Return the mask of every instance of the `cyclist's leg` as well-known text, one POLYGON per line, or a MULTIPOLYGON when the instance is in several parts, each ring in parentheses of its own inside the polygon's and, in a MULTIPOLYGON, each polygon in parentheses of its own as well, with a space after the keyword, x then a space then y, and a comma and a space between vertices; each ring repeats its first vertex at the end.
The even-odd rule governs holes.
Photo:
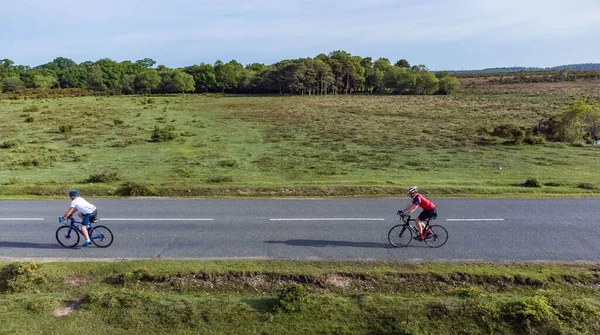
POLYGON ((418 218, 416 218, 415 221, 416 224, 415 224, 417 231, 417 232, 420 236, 423 232, 424 225, 422 221, 418 218))
POLYGON ((429 228, 428 229, 430 221, 430 220, 437 215, 437 214, 434 208, 433 210, 424 211, 419 215, 419 219, 421 220, 423 227, 423 231, 427 226, 427 231, 424 231, 424 233, 427 237, 431 232, 429 228))
POLYGON ((88 228, 90 224, 90 220, 91 214, 85 214, 82 219, 81 226, 81 231, 86 239, 87 240, 89 240, 88 228))
POLYGON ((90 223, 94 223, 97 222, 98 216, 98 212, 96 209, 92 214, 91 212, 90 219, 90 223))

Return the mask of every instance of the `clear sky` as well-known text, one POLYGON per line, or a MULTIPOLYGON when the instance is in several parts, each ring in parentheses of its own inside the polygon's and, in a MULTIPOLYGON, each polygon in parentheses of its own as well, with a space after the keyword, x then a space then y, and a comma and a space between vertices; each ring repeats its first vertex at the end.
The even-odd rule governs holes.
POLYGON ((600 62, 600 0, 224 0, 220 3, 214 0, 0 0, 0 59, 9 58, 17 64, 35 66, 48 62, 59 56, 73 59, 76 63, 108 57, 117 61, 142 59, 148 57, 170 68, 235 59, 243 64, 257 62, 269 64, 285 59, 311 57, 336 50, 345 50, 354 55, 389 58, 393 62, 404 57, 412 64, 423 64, 432 70, 461 70, 513 66, 532 66, 545 67, 574 63, 600 62))

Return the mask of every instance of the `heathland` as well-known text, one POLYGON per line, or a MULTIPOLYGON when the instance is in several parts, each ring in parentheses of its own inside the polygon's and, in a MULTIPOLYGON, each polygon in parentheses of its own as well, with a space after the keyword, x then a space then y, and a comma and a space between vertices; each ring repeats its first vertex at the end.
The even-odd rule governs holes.
POLYGON ((52 90, 26 95, 0 95, 0 193, 4 197, 64 195, 71 188, 79 188, 88 196, 380 196, 402 194, 409 185, 418 185, 425 191, 441 196, 572 196, 597 195, 600 184, 598 164, 600 146, 546 140, 530 132, 545 121, 561 114, 573 99, 585 99, 594 105, 600 96, 600 80, 535 83, 494 83, 478 77, 462 78, 462 89, 455 94, 423 96, 399 95, 262 96, 207 94, 180 95, 52 97, 52 90))

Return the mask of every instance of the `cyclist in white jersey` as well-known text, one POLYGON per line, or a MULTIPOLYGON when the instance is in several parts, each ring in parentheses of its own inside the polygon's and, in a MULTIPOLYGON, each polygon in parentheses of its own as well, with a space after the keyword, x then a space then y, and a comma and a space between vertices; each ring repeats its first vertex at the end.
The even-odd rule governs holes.
POLYGON ((86 239, 86 242, 81 246, 85 247, 89 246, 91 242, 89 236, 87 227, 92 223, 90 222, 95 222, 97 214, 97 208, 92 204, 88 202, 83 198, 79 196, 79 192, 76 190, 72 190, 68 193, 71 200, 70 206, 64 215, 65 216, 59 218, 59 221, 62 222, 67 218, 71 216, 76 212, 79 211, 79 215, 82 220, 80 228, 81 228, 81 231, 86 239))

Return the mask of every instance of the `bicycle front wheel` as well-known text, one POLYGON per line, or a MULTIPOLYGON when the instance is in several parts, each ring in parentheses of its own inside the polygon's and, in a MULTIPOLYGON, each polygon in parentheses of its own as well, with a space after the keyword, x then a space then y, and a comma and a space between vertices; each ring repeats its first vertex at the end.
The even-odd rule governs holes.
POLYGON ((447 241, 448 237, 448 233, 446 229, 442 226, 438 225, 434 225, 429 227, 432 233, 425 238, 425 243, 430 247, 434 248, 438 248, 444 245, 447 241))
POLYGON ((100 225, 94 227, 89 231, 89 235, 91 240, 93 244, 101 248, 105 248, 111 245, 113 241, 113 235, 111 231, 105 226, 100 225))
POLYGON ((395 247, 403 247, 408 245, 413 239, 413 235, 411 229, 405 224, 397 225, 391 228, 388 234, 388 239, 389 243, 395 247))
POLYGON ((80 240, 80 236, 78 232, 73 228, 69 226, 60 226, 56 231, 56 238, 59 244, 67 248, 73 248, 78 244, 80 240))

